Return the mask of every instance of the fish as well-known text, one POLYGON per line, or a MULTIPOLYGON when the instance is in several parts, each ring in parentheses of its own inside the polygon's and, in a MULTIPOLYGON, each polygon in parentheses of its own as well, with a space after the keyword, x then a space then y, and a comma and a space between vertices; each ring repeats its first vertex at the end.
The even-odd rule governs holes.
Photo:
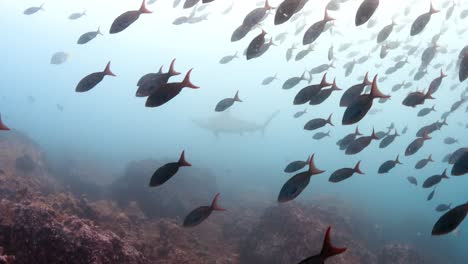
POLYGON ((429 89, 425 94, 419 91, 410 93, 406 96, 402 103, 402 105, 415 108, 416 106, 424 104, 425 100, 428 99, 434 99, 431 94, 429 89))
POLYGON ((439 88, 442 82, 443 78, 447 77, 447 76, 442 70, 440 72, 440 76, 436 78, 431 82, 429 86, 429 90, 427 90, 431 93, 429 94, 433 94, 438 91, 439 88))
POLYGON ((240 58, 238 56, 238 52, 237 52, 233 55, 224 56, 224 57, 220 59, 219 63, 222 64, 226 64, 230 62, 236 58, 240 58))
POLYGON ((354 168, 344 168, 337 170, 331 174, 330 179, 329 177, 329 182, 335 183, 340 182, 349 178, 356 173, 359 174, 363 175, 366 174, 362 172, 360 168, 361 161, 359 161, 355 166, 354 168))
POLYGON ((446 15, 445 19, 447 20, 451 19, 450 18, 453 14, 455 6, 455 2, 453 1, 451 6, 447 9, 446 14, 446 15))
POLYGON ((38 7, 32 7, 28 8, 25 10, 24 10, 23 14, 27 15, 31 15, 37 13, 39 11, 44 11, 44 7, 43 9, 44 3, 42 4, 38 7))
POLYGON ((307 113, 307 109, 305 109, 302 111, 296 112, 293 117, 296 118, 298 118, 302 116, 306 113, 307 113))
POLYGON ((322 89, 316 94, 311 97, 309 103, 311 105, 318 105, 322 103, 329 98, 332 92, 336 91, 340 91, 343 90, 339 88, 336 83, 336 79, 334 79, 333 83, 331 88, 327 89, 322 89))
POLYGON ((297 50, 297 47, 295 43, 293 43, 291 47, 287 49, 286 54, 286 61, 290 61, 291 57, 292 59, 293 52, 296 48, 297 50))
POLYGON ((422 137, 420 137, 416 139, 408 145, 405 151, 405 156, 410 156, 414 154, 420 150, 423 146, 425 141, 431 139, 431 137, 429 136, 427 131, 425 131, 422 137))
POLYGON ((453 166, 451 171, 451 175, 456 176, 460 176, 468 173, 468 151, 465 151, 455 162, 453 166))
POLYGON ((252 29, 253 27, 249 25, 245 25, 243 24, 234 30, 234 31, 231 36, 231 42, 235 42, 240 40, 244 38, 252 29))
POLYGON ((84 16, 86 16, 86 10, 80 13, 73 13, 70 15, 69 15, 68 19, 72 20, 76 20, 84 16))
POLYGON ((440 183, 442 179, 449 179, 449 177, 447 175, 447 169, 445 169, 441 175, 434 175, 427 178, 424 182, 422 186, 424 187, 422 188, 430 188, 440 183))
POLYGON ((450 155, 449 159, 446 161, 450 164, 455 164, 456 161, 466 152, 468 152, 468 148, 464 147, 466 148, 460 148, 455 151, 452 153, 450 155))
POLYGON ((199 0, 185 0, 183 7, 184 9, 188 9, 193 7, 199 3, 201 1, 199 0))
POLYGON ((287 36, 288 36, 289 33, 286 31, 284 32, 279 34, 275 36, 274 40, 277 42, 279 42, 279 44, 281 44, 285 41, 287 36))
POLYGON ((50 61, 51 64, 58 65, 62 64, 66 62, 70 56, 68 53, 64 52, 57 52, 53 54, 50 61))
POLYGON ((220 194, 218 193, 217 193, 214 198, 210 206, 202 206, 197 208, 192 211, 184 218, 183 227, 194 227, 200 224, 204 221, 210 216, 213 211, 225 211, 226 209, 220 207, 217 202, 220 194))
POLYGON ((406 134, 408 130, 408 126, 405 126, 403 130, 402 129, 402 134, 406 134))
POLYGON ((395 160, 389 160, 385 162, 379 167, 378 172, 380 174, 388 173, 391 169, 392 169, 398 164, 402 164, 399 160, 399 154, 395 160))
POLYGON ((464 82, 468 77, 468 52, 467 50, 464 54, 463 58, 460 63, 459 74, 459 78, 460 82, 464 82))
POLYGON ((277 111, 270 115, 263 123, 259 124, 251 121, 239 119, 231 115, 230 111, 225 111, 220 114, 210 118, 202 120, 198 119, 193 121, 197 126, 203 129, 207 130, 211 132, 217 137, 221 134, 229 134, 242 135, 248 133, 260 132, 264 134, 266 129, 274 118, 278 115, 279 111, 277 111))
POLYGON ((271 84, 274 80, 278 80, 277 75, 276 73, 274 76, 270 76, 265 78, 262 82, 261 84, 265 86, 271 84))
POLYGON ((439 12, 439 10, 434 9, 434 8, 431 1, 430 9, 431 10, 427 13, 420 15, 413 23, 411 27, 410 36, 414 36, 422 32, 429 22, 431 18, 432 15, 439 12))
POLYGON ((77 44, 83 45, 89 42, 95 38, 99 35, 103 35, 100 30, 100 27, 98 27, 97 31, 92 31, 85 33, 82 35, 80 37, 77 42, 77 44))
POLYGON ((425 71, 419 71, 415 74, 413 79, 416 81, 419 81, 420 80, 428 73, 427 70, 423 70, 425 71))
POLYGON ((327 9, 325 9, 325 12, 324 19, 315 23, 307 29, 304 35, 303 40, 303 45, 307 45, 312 43, 321 35, 325 28, 326 23, 335 20, 335 19, 329 16, 327 9))
POLYGON ((407 180, 412 184, 416 186, 417 186, 417 179, 415 177, 411 176, 410 176, 406 178, 408 179, 407 180))
POLYGON ((328 116, 328 119, 319 118, 313 119, 309 121, 304 125, 304 129, 309 131, 318 129, 328 124, 332 126, 334 126, 332 123, 331 119, 333 114, 330 114, 329 118, 328 116))
POLYGON ((310 101, 312 98, 314 96, 320 92, 322 88, 332 85, 332 84, 327 82, 326 79, 326 74, 327 76, 326 72, 323 76, 320 84, 306 86, 297 93, 293 101, 294 106, 295 105, 299 105, 304 104, 310 101))
POLYGON ((450 233, 454 231, 463 221, 468 213, 468 203, 464 203, 466 204, 459 205, 451 209, 439 218, 433 227, 431 234, 434 236, 445 235, 450 233))
POLYGON ((369 81, 368 77, 368 73, 366 73, 363 82, 358 84, 354 85, 345 91, 342 96, 340 102, 340 107, 347 107, 357 98, 361 95, 364 90, 365 87, 373 84, 369 81))
POLYGON ((380 148, 386 148, 388 146, 392 143, 393 143, 396 137, 400 136, 396 130, 395 129, 395 133, 392 135, 388 135, 380 142, 379 147, 380 148))
POLYGON ((246 54, 247 60, 258 57, 258 55, 260 52, 261 47, 265 44, 265 35, 267 34, 263 29, 262 32, 253 39, 248 46, 246 54))
POLYGON ((444 143, 448 145, 455 144, 455 143, 459 143, 459 141, 458 140, 451 137, 447 137, 444 139, 444 143))
POLYGON ((403 83, 395 84, 392 88, 392 92, 395 92, 401 89, 405 85, 406 81, 401 82, 403 83))
POLYGON ((313 74, 319 74, 324 72, 330 69, 331 68, 335 68, 334 65, 333 61, 329 64, 322 64, 313 68, 309 71, 309 73, 312 77, 313 74))
POLYGON ((427 115, 432 112, 436 112, 435 107, 435 105, 430 108, 424 108, 419 111, 417 115, 419 117, 423 117, 427 115))
POLYGON ((277 199, 279 203, 283 203, 294 200, 298 196, 299 196, 309 183, 312 176, 324 173, 325 171, 321 170, 317 168, 314 162, 314 158, 315 154, 312 155, 309 161, 309 169, 306 171, 297 174, 290 178, 282 187, 279 194, 277 199))
POLYGON ((330 131, 326 132, 328 133, 320 132, 318 132, 313 135, 313 139, 318 140, 320 140, 326 137, 330 137, 330 131))
POLYGON ((449 204, 440 204, 434 209, 438 212, 444 212, 451 209, 451 203, 449 204))
POLYGON ((364 0, 359 7, 356 14, 355 19, 355 24, 356 26, 360 26, 366 23, 372 17, 379 5, 379 0, 364 0))
POLYGON ((442 122, 436 121, 436 122, 429 125, 425 126, 418 130, 418 131, 416 134, 417 137, 422 137, 425 131, 427 131, 428 134, 432 134, 433 132, 441 129, 444 125, 448 126, 448 125, 445 118, 442 122))
POLYGON ((415 169, 421 169, 425 167, 429 162, 434 162, 433 158, 432 160, 432 155, 429 155, 429 157, 424 159, 419 160, 415 165, 415 169))
POLYGON ((295 61, 297 61, 301 60, 311 52, 314 50, 314 46, 313 45, 309 45, 308 49, 302 50, 296 54, 295 61))
POLYGON ((357 137, 362 135, 359 131, 358 127, 356 127, 355 132, 351 133, 347 135, 337 142, 338 147, 339 145, 340 150, 346 150, 346 149, 357 137))
POLYGON ((110 66, 110 60, 103 71, 101 72, 95 72, 88 75, 82 79, 80 81, 76 87, 75 91, 78 92, 86 92, 92 89, 103 80, 105 76, 117 76, 111 71, 110 66))
POLYGON ((193 166, 188 162, 186 161, 185 156, 185 151, 182 151, 182 152, 178 161, 174 162, 168 163, 158 168, 153 174, 151 178, 149 183, 149 187, 155 187, 160 186, 177 174, 178 170, 182 167, 188 167, 193 166))
POLYGON ((326 259, 344 252, 348 249, 346 248, 338 248, 334 247, 331 243, 330 234, 331 227, 328 227, 325 236, 321 252, 317 255, 312 256, 305 259, 299 262, 298 264, 324 264, 326 259))
POLYGON ((378 140, 378 138, 375 133, 375 132, 374 128, 371 136, 364 136, 356 139, 350 143, 346 149, 345 154, 348 155, 353 155, 359 153, 367 147, 369 146, 373 139, 374 140, 378 140))
POLYGON ((172 59, 168 73, 162 73, 162 66, 157 73, 150 73, 146 74, 139 79, 137 83, 138 88, 136 92, 136 97, 146 97, 150 95, 157 90, 162 86, 168 83, 169 79, 174 76, 180 75, 180 72, 177 72, 174 68, 174 66, 176 59, 172 59))
POLYGON ((300 81, 306 80, 310 80, 310 78, 308 79, 305 78, 305 73, 307 72, 305 72, 300 76, 295 76, 288 79, 283 83, 282 88, 283 89, 289 89, 293 88, 297 85, 298 85, 300 81))
POLYGON ((389 37, 392 32, 395 25, 396 25, 394 21, 392 21, 392 23, 388 25, 381 29, 381 30, 378 34, 377 39, 377 43, 381 43, 385 41, 389 37))
POLYGON ((356 60, 354 60, 344 65, 345 69, 345 77, 348 77, 353 71, 356 64, 356 60))
POLYGON ((335 46, 331 45, 328 51, 327 57, 329 61, 331 61, 335 58, 334 55, 334 47, 335 46))
POLYGON ((158 107, 168 102, 177 96, 182 90, 184 88, 197 89, 201 87, 195 85, 191 83, 190 78, 191 73, 193 69, 190 69, 187 73, 183 81, 179 83, 167 83, 163 85, 156 90, 150 95, 148 97, 145 104, 146 107, 158 107))
POLYGON ((284 0, 278 7, 275 14, 274 21, 274 25, 279 25, 284 23, 288 21, 292 16, 300 11, 308 1, 309 0, 284 0))
POLYGON ((378 89, 377 84, 377 74, 373 80, 372 86, 370 94, 366 94, 360 95, 354 100, 351 103, 346 109, 342 121, 342 125, 349 125, 354 124, 358 122, 364 118, 371 108, 375 98, 390 98, 390 95, 385 95, 378 89))
POLYGON ((239 97, 239 92, 238 90, 233 98, 226 98, 222 100, 216 105, 215 110, 217 112, 222 112, 229 108, 236 102, 242 102, 242 101, 239 97))
POLYGON ((244 25, 248 27, 252 28, 260 24, 260 22, 264 20, 266 18, 267 12, 273 8, 269 5, 269 1, 267 0, 266 0, 264 6, 255 9, 248 13, 244 19, 242 23, 244 25))
POLYGON ((2 120, 1 113, 0 116, 0 131, 10 131, 10 128, 5 125, 2 120))
POLYGON ((113 22, 110 28, 109 34, 114 34, 119 33, 121 32, 127 28, 132 24, 137 21, 141 14, 149 14, 153 12, 149 10, 146 8, 145 1, 147 0, 143 0, 142 4, 139 10, 129 11, 126 12, 117 17, 113 22))
POLYGON ((428 196, 426 200, 428 201, 432 200, 435 194, 436 188, 434 188, 428 196))
POLYGON ((287 173, 293 173, 303 169, 303 168, 309 164, 310 160, 310 156, 309 156, 306 161, 299 160, 291 162, 285 167, 284 172, 287 173))
POLYGON ((58 109, 61 113, 62 112, 64 111, 64 107, 60 104, 56 104, 57 111, 58 109))

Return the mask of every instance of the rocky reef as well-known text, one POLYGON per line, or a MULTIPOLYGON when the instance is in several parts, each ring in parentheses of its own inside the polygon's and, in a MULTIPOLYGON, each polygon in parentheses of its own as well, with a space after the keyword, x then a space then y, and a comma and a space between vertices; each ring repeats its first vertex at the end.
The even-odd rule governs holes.
POLYGON ((0 263, 39 264, 68 263, 93 263, 97 264, 116 263, 156 263, 161 264, 184 263, 232 264, 293 263, 320 251, 325 229, 331 224, 333 244, 349 248, 347 252, 330 259, 327 263, 366 264, 407 263, 416 264, 431 263, 420 255, 416 249, 408 245, 395 243, 387 245, 378 250, 371 250, 365 238, 374 236, 355 227, 367 225, 343 204, 328 197, 312 202, 306 206, 295 202, 284 204, 254 202, 252 197, 231 194, 221 195, 221 204, 227 206, 229 211, 214 213, 201 225, 194 228, 183 228, 181 224, 183 217, 195 207, 208 204, 217 190, 216 178, 209 170, 193 167, 188 170, 183 170, 166 185, 154 190, 148 187, 149 178, 154 170, 166 161, 143 160, 130 163, 122 176, 110 185, 98 185, 66 180, 67 169, 51 169, 44 154, 38 145, 17 131, 0 134, 0 255, 0 263))

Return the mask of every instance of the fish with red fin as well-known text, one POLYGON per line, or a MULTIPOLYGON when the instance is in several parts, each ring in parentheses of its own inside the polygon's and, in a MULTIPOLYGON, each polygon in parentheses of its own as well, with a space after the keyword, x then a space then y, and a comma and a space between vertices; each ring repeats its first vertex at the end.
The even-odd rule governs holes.
POLYGON ((305 259, 298 263, 299 264, 324 264, 326 259, 344 252, 348 249, 346 248, 339 248, 335 247, 331 244, 330 233, 331 227, 328 227, 325 236, 321 252, 317 255, 312 256, 305 259))
POLYGON ((224 211, 227 209, 221 208, 218 204, 218 198, 220 194, 218 193, 217 193, 214 198, 210 206, 202 206, 195 209, 188 214, 185 218, 183 224, 184 227, 193 227, 199 225, 209 217, 213 211, 224 211))
POLYGON ((163 184, 173 177, 178 171, 180 167, 189 166, 193 166, 188 162, 186 161, 185 156, 185 151, 182 151, 182 152, 178 161, 174 162, 168 163, 157 169, 153 174, 150 180, 149 186, 151 187, 155 187, 159 186, 163 184))
POLYGON ((141 14, 148 14, 153 12, 149 10, 146 8, 145 1, 147 0, 143 0, 142 4, 139 10, 129 11, 126 12, 117 17, 112 24, 109 33, 111 34, 115 34, 121 32, 127 28, 132 24, 137 21, 141 14))

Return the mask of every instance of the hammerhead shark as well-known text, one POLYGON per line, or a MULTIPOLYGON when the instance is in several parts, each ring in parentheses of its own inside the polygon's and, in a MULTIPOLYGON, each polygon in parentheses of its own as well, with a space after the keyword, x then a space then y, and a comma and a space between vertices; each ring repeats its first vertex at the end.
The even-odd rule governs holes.
POLYGON ((243 120, 235 117, 228 111, 226 111, 210 118, 202 120, 193 120, 193 122, 201 128, 210 131, 217 137, 222 133, 229 134, 233 134, 242 135, 245 133, 255 132, 259 131, 264 135, 265 130, 270 123, 277 114, 278 116, 279 110, 270 115, 263 124, 258 124, 252 121, 243 120))

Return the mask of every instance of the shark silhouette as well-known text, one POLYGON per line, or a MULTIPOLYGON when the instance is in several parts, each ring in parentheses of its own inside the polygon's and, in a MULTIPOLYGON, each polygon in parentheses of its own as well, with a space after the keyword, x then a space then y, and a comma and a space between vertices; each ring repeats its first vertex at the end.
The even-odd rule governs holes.
POLYGON ((270 124, 274 117, 279 114, 279 110, 269 116, 263 124, 259 124, 252 121, 243 120, 235 117, 228 111, 220 113, 219 115, 214 116, 207 119, 193 119, 192 121, 199 127, 212 132, 217 138, 221 133, 228 134, 233 134, 242 135, 245 133, 253 133, 258 131, 264 134, 266 128, 270 124))

